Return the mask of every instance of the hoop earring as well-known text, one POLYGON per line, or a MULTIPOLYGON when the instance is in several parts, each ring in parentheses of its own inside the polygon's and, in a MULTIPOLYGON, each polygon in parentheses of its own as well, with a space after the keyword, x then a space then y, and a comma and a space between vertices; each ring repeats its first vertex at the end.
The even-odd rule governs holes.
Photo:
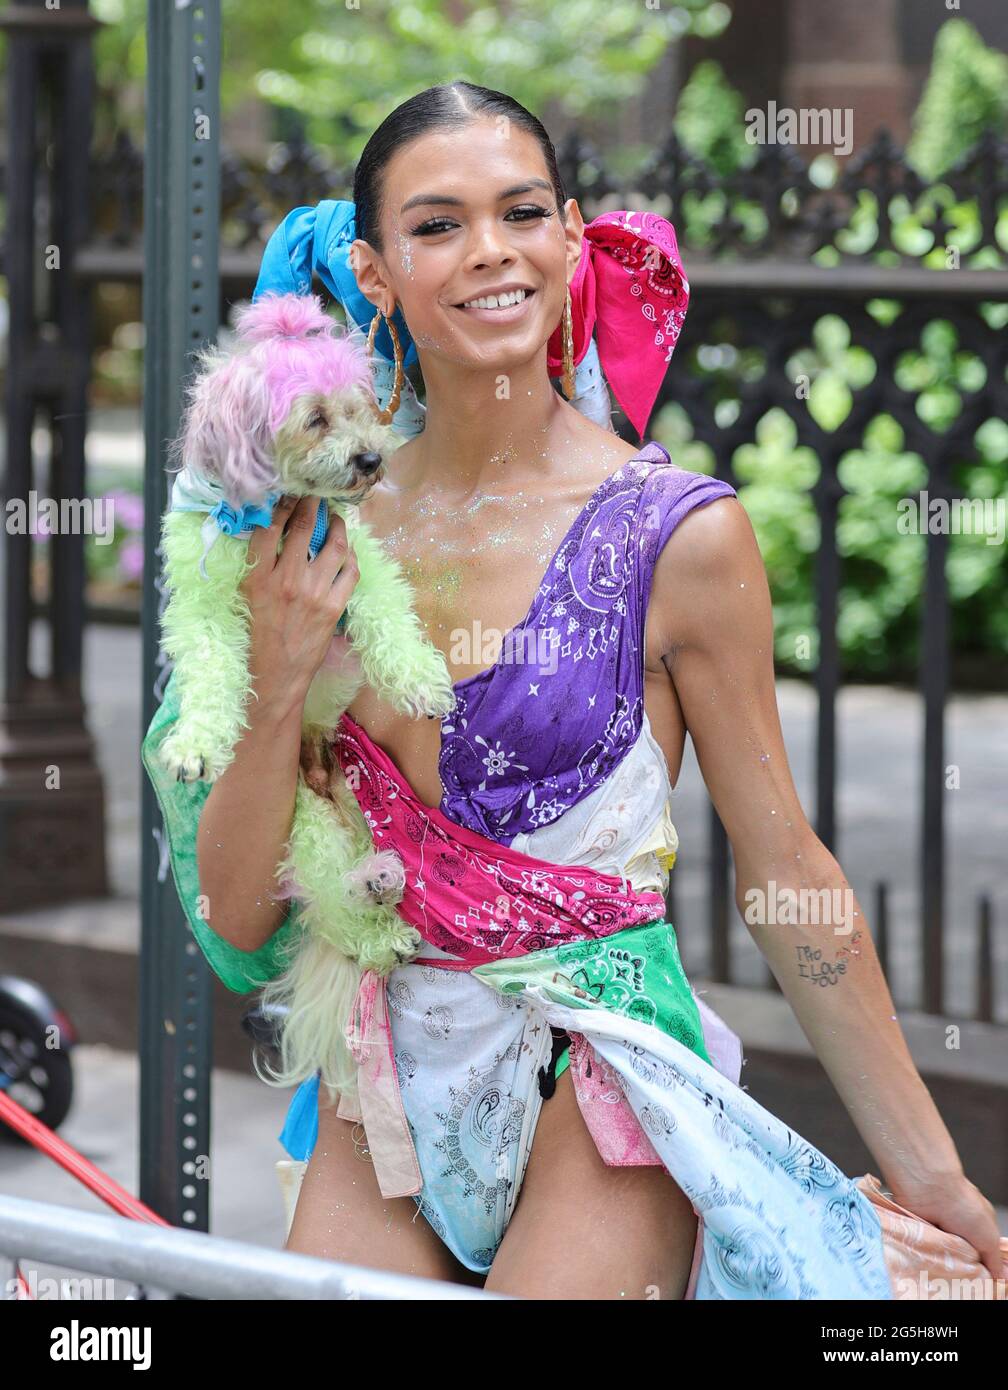
POLYGON ((379 319, 384 319, 393 343, 395 371, 393 390, 387 406, 384 410, 380 410, 375 406, 376 419, 383 425, 390 425, 400 404, 402 387, 405 379, 403 367, 403 354, 400 339, 392 318, 378 309, 372 318, 367 339, 367 352, 369 360, 373 357, 375 336, 379 325, 379 319))
POLYGON ((571 400, 575 393, 573 350, 572 304, 569 284, 566 293, 562 324, 563 382, 563 388, 567 399, 571 400))

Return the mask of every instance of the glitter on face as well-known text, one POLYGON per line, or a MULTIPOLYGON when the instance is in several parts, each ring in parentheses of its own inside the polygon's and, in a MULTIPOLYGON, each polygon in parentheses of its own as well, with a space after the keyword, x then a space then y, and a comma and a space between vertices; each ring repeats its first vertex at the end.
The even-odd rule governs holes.
POLYGON ((408 238, 402 231, 397 229, 394 234, 395 243, 399 252, 401 265, 406 275, 412 279, 414 275, 414 265, 412 257, 412 249, 408 238))

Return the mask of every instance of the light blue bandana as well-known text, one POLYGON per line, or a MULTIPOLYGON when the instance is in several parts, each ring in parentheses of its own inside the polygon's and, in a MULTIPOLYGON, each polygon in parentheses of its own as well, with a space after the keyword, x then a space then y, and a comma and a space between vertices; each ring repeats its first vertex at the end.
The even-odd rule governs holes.
MULTIPOLYGON (((267 527, 271 524, 273 508, 282 494, 270 491, 262 504, 248 503, 237 509, 224 498, 221 484, 190 467, 186 466, 175 475, 170 500, 170 509, 207 512, 206 519, 201 530, 204 546, 200 562, 200 572, 203 578, 208 578, 205 566, 206 556, 219 535, 250 537, 254 527, 267 527)), ((309 545, 309 551, 313 559, 323 544, 328 528, 328 508, 325 499, 321 499, 309 545)))

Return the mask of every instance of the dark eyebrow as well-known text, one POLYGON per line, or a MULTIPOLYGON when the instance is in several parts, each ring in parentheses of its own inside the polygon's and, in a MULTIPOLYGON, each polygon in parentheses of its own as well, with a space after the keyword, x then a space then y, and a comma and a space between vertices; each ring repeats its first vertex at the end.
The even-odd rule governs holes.
MULTIPOLYGON (((400 209, 400 215, 414 207, 424 205, 444 205, 463 206, 463 200, 455 197, 433 194, 419 194, 407 200, 400 209)), ((543 189, 551 193, 553 189, 551 184, 539 178, 534 178, 522 183, 514 185, 503 190, 497 195, 498 201, 538 189, 543 189)))

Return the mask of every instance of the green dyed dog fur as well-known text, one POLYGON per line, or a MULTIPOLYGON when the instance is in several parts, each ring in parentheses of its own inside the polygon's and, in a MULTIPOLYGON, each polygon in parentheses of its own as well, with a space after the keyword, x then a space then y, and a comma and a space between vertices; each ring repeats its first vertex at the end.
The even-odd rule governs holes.
MULTIPOLYGON (((290 837, 275 875, 299 901, 303 931, 283 973, 264 987, 262 1004, 286 1004, 289 1013, 283 1029, 281 1067, 263 1078, 284 1086, 297 1085, 320 1068, 324 1082, 335 1089, 350 1084, 356 1071, 343 1035, 362 969, 385 973, 419 953, 421 936, 400 917, 391 901, 376 901, 347 882, 347 875, 377 859, 368 824, 344 778, 332 778, 333 802, 312 792, 300 770, 290 837)), ((248 667, 250 610, 239 588, 250 567, 247 539, 220 534, 205 557, 206 579, 201 574, 203 512, 167 511, 163 521, 162 543, 169 600, 162 618, 162 646, 175 663, 181 715, 160 749, 165 768, 178 778, 216 780, 233 761, 235 745, 248 724, 246 708, 253 695, 248 667)), ((445 715, 456 700, 443 654, 425 637, 412 605, 412 592, 400 569, 360 521, 356 507, 335 501, 329 505, 344 518, 348 541, 357 558, 359 577, 345 609, 345 633, 360 664, 363 680, 400 712, 412 717, 445 715)), ((322 668, 313 681, 304 705, 303 734, 308 741, 329 737, 363 681, 359 673, 322 668)))

